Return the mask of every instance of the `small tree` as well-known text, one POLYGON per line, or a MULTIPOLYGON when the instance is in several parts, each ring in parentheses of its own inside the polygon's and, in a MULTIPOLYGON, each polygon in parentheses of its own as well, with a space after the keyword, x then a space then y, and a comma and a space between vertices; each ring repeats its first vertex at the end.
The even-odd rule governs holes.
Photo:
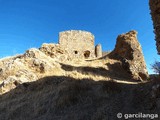
POLYGON ((155 62, 155 63, 151 65, 151 70, 152 68, 154 72, 160 75, 160 62, 156 61, 155 62))

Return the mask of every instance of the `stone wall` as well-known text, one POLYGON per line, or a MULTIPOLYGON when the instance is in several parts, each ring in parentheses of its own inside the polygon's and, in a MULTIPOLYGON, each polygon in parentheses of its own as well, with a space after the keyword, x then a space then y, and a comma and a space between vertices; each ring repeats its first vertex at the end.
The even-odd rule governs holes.
POLYGON ((102 49, 101 44, 97 44, 99 45, 96 45, 95 50, 96 57, 98 58, 102 57, 102 49))
POLYGON ((158 54, 160 54, 160 0, 150 0, 149 3, 151 12, 152 20, 153 20, 154 32, 156 36, 155 38, 156 42, 156 43, 158 54))
POLYGON ((83 58, 87 59, 90 58, 94 58, 95 56, 95 52, 94 39, 94 35, 89 32, 77 30, 70 30, 72 31, 68 31, 60 32, 59 35, 59 45, 63 48, 68 51, 69 55, 70 56, 78 58, 83 58))
POLYGON ((146 65, 143 54, 141 46, 137 39, 137 32, 135 31, 130 31, 130 32, 123 34, 119 35, 117 38, 117 40, 115 48, 110 54, 110 58, 117 59, 121 61, 122 62, 122 66, 124 70, 126 70, 131 77, 132 78, 136 80, 147 80, 148 78, 148 72, 146 66, 146 65))

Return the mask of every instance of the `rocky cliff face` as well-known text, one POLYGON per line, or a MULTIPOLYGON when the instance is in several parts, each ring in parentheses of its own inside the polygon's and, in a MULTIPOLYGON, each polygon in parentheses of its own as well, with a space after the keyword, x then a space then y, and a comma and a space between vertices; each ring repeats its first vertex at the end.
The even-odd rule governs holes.
POLYGON ((156 36, 155 37, 156 43, 158 54, 160 54, 160 0, 150 0, 149 3, 151 12, 152 20, 153 20, 154 32, 156 36))
POLYGON ((133 79, 142 80, 147 80, 148 76, 147 70, 146 67, 146 63, 145 63, 143 55, 141 46, 137 39, 137 32, 135 31, 131 31, 125 34, 122 34, 117 37, 117 40, 115 48, 111 54, 110 53, 111 58, 117 59, 121 61, 122 63, 123 68, 130 74, 133 79))

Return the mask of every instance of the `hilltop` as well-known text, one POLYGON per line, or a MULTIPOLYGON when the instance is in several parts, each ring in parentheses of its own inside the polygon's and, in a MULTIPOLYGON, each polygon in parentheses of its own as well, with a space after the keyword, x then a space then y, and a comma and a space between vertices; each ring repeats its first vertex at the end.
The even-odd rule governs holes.
POLYGON ((0 118, 3 120, 21 120, 25 119, 30 120, 45 120, 43 119, 52 120, 67 120, 71 119, 76 120, 86 120, 90 119, 95 120, 103 120, 117 119, 117 114, 120 112, 124 114, 127 113, 135 113, 139 112, 146 113, 157 113, 160 109, 160 82, 152 80, 149 78, 141 46, 137 39, 137 31, 132 31, 118 36, 115 48, 112 52, 104 55, 100 44, 94 47, 94 36, 88 32, 82 31, 69 31, 65 32, 62 32, 60 38, 60 44, 49 43, 51 44, 44 43, 40 48, 34 48, 27 50, 24 54, 0 59, 0 94, 1 92, 0 101, 0 118))

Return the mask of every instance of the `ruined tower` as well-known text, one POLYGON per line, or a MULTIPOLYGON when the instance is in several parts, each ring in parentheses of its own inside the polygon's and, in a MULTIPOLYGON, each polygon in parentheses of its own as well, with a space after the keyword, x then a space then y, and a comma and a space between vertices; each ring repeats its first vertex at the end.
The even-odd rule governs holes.
POLYGON ((141 46, 137 38, 137 31, 132 30, 124 34, 119 35, 117 38, 115 49, 110 53, 110 58, 120 60, 122 62, 122 66, 125 71, 127 71, 127 74, 130 75, 131 78, 137 80, 147 80, 149 76, 148 77, 148 72, 147 70, 145 61, 141 46))
POLYGON ((149 3, 151 12, 152 20, 153 20, 154 32, 156 36, 155 38, 156 42, 156 43, 158 54, 160 54, 160 0, 150 0, 149 3))
POLYGON ((97 44, 99 45, 96 45, 95 50, 96 57, 98 58, 102 57, 102 49, 101 44, 97 44))
POLYGON ((74 30, 71 30, 69 31, 60 32, 59 35, 59 45, 63 48, 68 52, 69 56, 79 58, 89 59, 90 58, 95 58, 95 52, 94 39, 94 35, 91 33, 86 31, 74 30))

